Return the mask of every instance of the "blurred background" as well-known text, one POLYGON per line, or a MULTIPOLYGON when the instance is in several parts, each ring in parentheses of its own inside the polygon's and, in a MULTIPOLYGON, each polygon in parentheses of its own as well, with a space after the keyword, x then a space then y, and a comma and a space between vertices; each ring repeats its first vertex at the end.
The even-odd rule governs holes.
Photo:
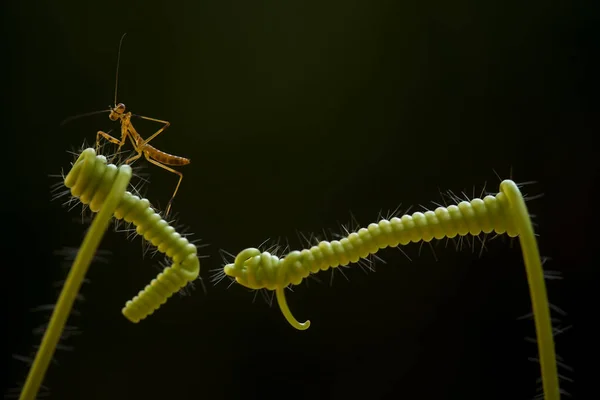
MULTIPOLYGON (((298 320, 311 319, 311 329, 302 333, 289 326, 278 309, 241 287, 209 284, 210 271, 223 265, 220 249, 234 254, 270 239, 300 249, 306 246, 297 234, 343 233, 341 226, 354 218, 362 227, 400 206, 431 207, 448 190, 478 196, 483 189, 496 193, 501 178, 538 182, 523 189, 531 196, 544 195, 527 204, 535 220, 545 267, 563 278, 548 282, 551 302, 566 312, 558 326, 570 326, 576 312, 573 294, 591 266, 592 238, 584 233, 593 224, 591 190, 597 184, 597 103, 590 76, 597 65, 598 14, 576 2, 508 1, 469 2, 317 1, 80 2, 45 1, 3 3, 4 129, 5 176, 1 194, 5 213, 3 276, 3 393, 25 380, 27 365, 12 355, 29 356, 42 337, 34 331, 50 314, 35 308, 56 302, 56 284, 65 277, 63 249, 79 246, 85 229, 79 208, 70 211, 49 193, 61 170, 68 171, 75 152, 99 130, 118 132, 118 125, 102 114, 59 125, 67 117, 106 108, 113 102, 118 44, 124 32, 118 97, 133 113, 170 121, 172 126, 151 143, 163 151, 192 159, 172 208, 182 223, 208 246, 200 250, 206 295, 199 285, 189 296, 175 296, 150 318, 134 325, 121 316, 121 307, 155 276, 160 257, 143 256, 141 240, 110 230, 101 245, 106 263, 94 262, 82 291, 84 298, 68 322, 81 330, 58 350, 44 382, 52 399, 231 399, 242 398, 337 399, 348 398, 529 399, 535 396, 539 371, 535 345, 525 339, 534 336, 532 320, 519 320, 531 309, 519 243, 501 239, 456 250, 454 243, 403 247, 410 259, 395 249, 380 251, 376 272, 366 274, 357 266, 331 276, 329 271, 287 293, 288 303, 298 320)), ((141 160, 151 182, 144 193, 156 205, 165 207, 178 178, 141 160)), ((574 368, 571 330, 557 337, 557 349, 567 367, 574 368)), ((135 119, 134 125, 146 138, 160 126, 135 119)), ((575 396, 575 385, 564 379, 563 387, 575 396)), ((562 374, 573 379, 574 371, 561 367, 562 374)))

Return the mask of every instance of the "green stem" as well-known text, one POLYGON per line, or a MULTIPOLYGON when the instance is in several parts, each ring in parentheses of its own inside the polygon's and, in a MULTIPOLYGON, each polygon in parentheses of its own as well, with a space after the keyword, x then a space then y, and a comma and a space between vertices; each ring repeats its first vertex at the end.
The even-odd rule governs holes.
POLYGON ((75 300, 87 271, 107 228, 115 210, 120 202, 132 176, 132 169, 127 165, 123 165, 119 169, 108 196, 99 212, 94 219, 84 239, 61 292, 50 321, 30 370, 22 392, 19 400, 34 400, 36 397, 63 330, 75 300))
POLYGON ((501 183, 501 191, 507 195, 510 204, 513 209, 513 214, 518 230, 529 286, 536 332, 542 379, 544 400, 560 400, 560 392, 553 334, 552 329, 549 305, 543 270, 538 247, 531 221, 523 196, 515 183, 510 180, 506 180, 501 183))

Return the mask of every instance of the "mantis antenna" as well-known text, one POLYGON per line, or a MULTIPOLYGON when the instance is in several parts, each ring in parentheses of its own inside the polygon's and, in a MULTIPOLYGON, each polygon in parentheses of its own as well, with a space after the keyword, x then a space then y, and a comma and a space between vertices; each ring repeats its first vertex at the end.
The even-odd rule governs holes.
POLYGON ((127 33, 124 33, 121 38, 120 40, 118 52, 117 62, 116 73, 115 84, 114 101, 114 105, 116 108, 117 102, 117 94, 118 84, 119 70, 120 62, 121 50, 123 42, 124 39, 127 33))
MULTIPOLYGON (((72 121, 81 118, 99 114, 113 111, 110 105, 108 110, 102 110, 85 113, 76 115, 65 119, 61 122, 60 126, 63 126, 72 121)), ((114 108, 117 104, 117 97, 118 81, 120 61, 121 50, 123 41, 127 33, 124 33, 120 40, 118 52, 116 72, 115 86, 114 97, 114 108)))

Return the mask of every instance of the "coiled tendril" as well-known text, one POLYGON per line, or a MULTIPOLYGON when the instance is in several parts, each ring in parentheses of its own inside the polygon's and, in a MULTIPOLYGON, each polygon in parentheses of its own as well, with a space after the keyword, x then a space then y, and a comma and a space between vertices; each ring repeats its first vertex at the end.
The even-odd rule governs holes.
POLYGON ((261 253, 258 249, 250 248, 239 253, 232 264, 225 265, 224 273, 234 278, 240 284, 251 289, 261 289, 276 290, 279 304, 287 320, 297 329, 308 329, 309 321, 304 324, 299 323, 288 310, 283 293, 284 287, 300 284, 308 275, 356 262, 385 248, 423 241, 428 242, 433 239, 452 238, 456 236, 475 235, 494 231, 500 234, 505 233, 512 237, 517 236, 518 232, 513 219, 507 218, 509 205, 507 197, 504 193, 499 193, 495 196, 487 196, 483 199, 478 198, 469 202, 465 201, 448 207, 439 207, 434 211, 418 212, 389 220, 384 219, 359 230, 338 241, 323 241, 311 248, 298 251, 292 251, 283 258, 279 258, 267 252, 261 253))
MULTIPOLYGON (((163 304, 176 292, 198 277, 200 268, 196 247, 183 237, 158 214, 154 210, 147 199, 142 199, 128 192, 124 192, 114 213, 114 217, 134 224, 138 233, 173 260, 173 264, 165 269, 131 300, 126 303, 122 311, 123 315, 131 321, 136 323, 150 315, 163 304)), ((88 148, 82 152, 65 179, 65 185, 70 189, 73 196, 78 198, 84 204, 88 205, 93 212, 98 212, 107 196, 116 176, 117 169, 116 165, 108 164, 104 156, 96 155, 94 149, 88 148)))
POLYGON ((310 320, 300 324, 292 315, 286 301, 284 291, 287 286, 300 284, 308 275, 356 262, 385 248, 438 239, 494 232, 512 237, 519 236, 526 268, 533 308, 544 390, 547 399, 559 399, 560 395, 549 307, 539 252, 524 199, 517 185, 511 179, 500 183, 500 192, 494 196, 490 195, 446 207, 438 207, 434 211, 418 212, 389 220, 384 219, 359 230, 338 241, 323 241, 311 248, 291 252, 281 259, 266 252, 261 253, 257 248, 249 248, 240 252, 233 262, 224 266, 224 274, 234 278, 236 282, 248 288, 275 290, 279 306, 287 321, 296 329, 303 330, 310 328, 310 320))

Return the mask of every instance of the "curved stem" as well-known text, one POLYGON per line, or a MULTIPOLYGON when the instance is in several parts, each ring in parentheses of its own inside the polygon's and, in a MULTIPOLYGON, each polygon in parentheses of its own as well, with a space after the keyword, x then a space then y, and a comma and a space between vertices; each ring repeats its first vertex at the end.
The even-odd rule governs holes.
POLYGON ((83 241, 80 249, 69 273, 64 286, 62 290, 34 361, 31 367, 22 392, 19 400, 34 400, 37 394, 64 328, 65 323, 69 316, 75 299, 94 255, 102 239, 114 212, 123 196, 131 178, 132 174, 131 166, 125 165, 120 167, 108 196, 105 201, 102 208, 95 217, 83 241))
POLYGON ((506 180, 501 183, 501 191, 506 194, 512 208, 519 235, 529 285, 536 331, 544 395, 545 400, 560 400, 560 392, 556 359, 549 305, 542 266, 537 243, 527 208, 522 195, 514 181, 506 180))
POLYGON ((278 287, 276 290, 276 295, 279 306, 284 316, 288 322, 295 328, 299 330, 307 330, 310 326, 310 320, 308 320, 303 323, 301 323, 295 319, 290 310, 287 304, 284 291, 285 291, 285 287, 278 287))

